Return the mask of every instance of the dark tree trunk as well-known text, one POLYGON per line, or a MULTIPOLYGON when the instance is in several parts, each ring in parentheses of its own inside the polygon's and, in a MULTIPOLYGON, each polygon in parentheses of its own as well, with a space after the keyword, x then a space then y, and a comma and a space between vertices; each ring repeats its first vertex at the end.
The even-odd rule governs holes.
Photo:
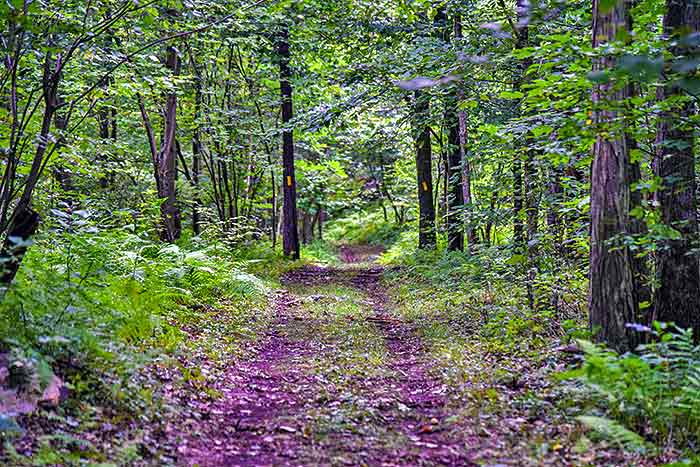
MULTIPOLYGON (((173 92, 167 95, 164 122, 164 133, 163 142, 158 157, 157 172, 158 182, 158 195, 163 201, 160 208, 161 212, 161 240, 169 242, 175 242, 181 236, 181 216, 176 195, 176 164, 177 158, 175 141, 177 125, 176 117, 177 105, 177 94, 173 92)), ((169 45, 166 56, 166 67, 175 75, 179 74, 180 66, 180 60, 177 50, 169 45)))
POLYGON ((13 281, 19 269, 22 260, 26 252, 30 238, 34 235, 38 227, 40 220, 39 214, 29 207, 20 210, 16 210, 13 218, 11 222, 11 226, 0 250, 0 265, 1 269, 0 280, 0 284, 1 292, 4 293, 13 281))
MULTIPOLYGON (((698 256, 693 251, 693 241, 697 239, 698 229, 697 215, 694 146, 694 127, 686 122, 692 111, 691 102, 683 102, 662 113, 657 128, 657 151, 654 163, 654 174, 663 179, 663 186, 655 195, 660 206, 662 222, 674 228, 679 234, 679 238, 662 241, 656 259, 656 281, 658 285, 654 299, 654 320, 672 322, 681 327, 693 329, 696 337, 700 335, 700 274, 698 256)), ((671 49, 674 56, 692 56, 698 50, 689 50, 680 39, 700 29, 700 5, 694 0, 667 0, 667 12, 664 18, 664 34, 670 39, 678 39, 678 44, 671 49)), ((677 84, 668 84, 657 89, 657 100, 661 101, 681 95, 682 91, 677 84)))
MULTIPOLYGON (((606 342, 613 347, 622 350, 634 349, 640 339, 626 324, 638 322, 639 314, 633 255, 629 248, 621 243, 612 245, 621 236, 628 235, 631 229, 630 214, 630 169, 629 142, 626 130, 619 122, 621 115, 614 107, 620 107, 629 96, 629 87, 618 88, 612 83, 597 85, 592 94, 594 105, 601 108, 594 113, 594 120, 599 132, 594 145, 591 178, 591 235, 589 305, 590 325, 596 340, 606 342)), ((593 0, 593 46, 597 47, 615 40, 628 27, 627 3, 623 0, 619 0, 610 8, 602 9, 599 0, 593 0)), ((594 70, 603 70, 615 67, 615 57, 600 58, 594 65, 594 70)))
MULTIPOLYGON (((452 251, 464 251, 464 219, 463 215, 464 203, 464 196, 462 180, 462 155, 463 149, 461 135, 461 129, 458 106, 459 102, 459 90, 454 86, 448 94, 445 118, 445 123, 448 133, 447 155, 446 162, 447 201, 446 212, 447 248, 452 251)), ((445 43, 451 43, 451 33, 456 32, 457 28, 453 31, 449 24, 446 6, 438 14, 439 19, 444 23, 443 36, 445 43)))
MULTIPOLYGON (((528 137, 524 137, 525 149, 518 148, 515 152, 512 169, 513 177, 513 221, 514 243, 515 249, 521 253, 525 253, 527 240, 525 234, 525 217, 530 221, 530 213, 528 209, 530 202, 530 192, 529 188, 532 168, 531 154, 527 147, 528 137)), ((529 3, 525 0, 516 0, 516 12, 518 19, 518 23, 515 27, 514 33, 516 36, 515 49, 519 50, 527 47, 529 43, 529 32, 528 23, 525 19, 529 13, 529 3)), ((531 63, 531 59, 527 58, 518 63, 513 87, 515 91, 520 91, 526 79, 525 74, 531 63)), ((528 221, 528 235, 531 227, 528 221)))
POLYGON ((200 211, 201 207, 200 190, 201 160, 201 149, 200 132, 198 124, 196 124, 192 142, 192 183, 194 191, 194 196, 192 208, 192 223, 193 233, 198 236, 201 232, 201 226, 200 211))
MULTIPOLYGON (((465 111, 459 111, 460 137, 460 157, 462 161, 462 178, 464 206, 471 207, 474 202, 472 190, 472 181, 471 165, 467 153, 467 116, 465 111)), ((468 217, 466 212, 464 216, 465 222, 465 226, 467 247, 470 253, 473 252, 474 247, 478 242, 477 230, 480 227, 472 225, 472 221, 468 217)))
POLYGON ((294 148, 293 131, 290 126, 293 115, 293 107, 290 64, 289 33, 286 25, 280 32, 277 42, 277 52, 279 61, 280 73, 281 107, 283 128, 283 198, 283 249, 285 256, 294 259, 300 259, 300 248, 297 222, 296 187, 294 159, 294 148))
MULTIPOLYGON (((106 144, 110 139, 114 143, 117 139, 116 108, 111 108, 105 105, 98 111, 97 118, 99 129, 99 134, 102 144, 106 144)), ((100 177, 99 182, 101 188, 107 188, 112 184, 114 177, 114 173, 107 167, 107 173, 100 177)), ((111 81, 110 79, 105 79, 102 85, 104 92, 108 92, 111 81)), ((109 164, 109 160, 106 154, 101 154, 99 157, 100 162, 104 164, 109 164)))
MULTIPOLYGON (((467 115, 463 109, 458 112, 459 128, 459 142, 460 158, 462 166, 462 180, 463 202, 464 207, 469 207, 473 204, 471 164, 468 158, 467 145, 468 140, 467 115)), ((478 225, 474 227, 466 212, 461 214, 464 222, 464 229, 466 233, 465 239, 467 244, 468 251, 472 252, 474 247, 478 241, 477 232, 478 225)), ((454 25, 454 33, 455 41, 461 40, 462 36, 462 26, 461 17, 456 15, 454 25)), ((464 96, 462 90, 458 90, 457 94, 458 102, 462 101, 464 96)))
POLYGON ((519 154, 516 154, 513 160, 512 168, 513 184, 513 234, 515 249, 520 252, 524 251, 525 245, 523 213, 523 189, 522 162, 519 154))
POLYGON ((201 226, 200 211, 202 204, 200 194, 200 178, 202 171, 202 156, 201 129, 200 124, 202 100, 202 77, 195 63, 194 54, 190 52, 191 63, 195 73, 195 95, 194 118, 194 126, 192 138, 192 184, 194 191, 194 197, 192 207, 192 223, 193 233, 198 236, 201 232, 201 226))
POLYGON ((60 73, 54 72, 55 63, 50 53, 47 53, 44 61, 42 83, 43 87, 44 111, 38 142, 29 173, 26 180, 22 194, 10 217, 0 253, 0 284, 5 291, 11 284, 18 271, 27 249, 28 243, 38 228, 40 220, 39 214, 32 209, 33 192, 39 180, 46 159, 51 153, 47 154, 47 150, 52 121, 58 105, 58 89, 60 81, 60 73))
POLYGON ((415 130, 417 134, 415 139, 416 147, 416 159, 418 194, 419 208, 419 248, 434 249, 436 245, 435 216, 435 208, 433 202, 432 155, 430 129, 426 121, 429 111, 429 102, 426 96, 416 92, 415 100, 416 104, 416 114, 417 124, 415 130))
POLYGON ((456 110, 456 101, 448 103, 449 107, 447 114, 449 128, 448 147, 448 165, 447 170, 449 185, 447 212, 447 222, 448 250, 457 251, 463 251, 464 247, 464 233, 463 210, 464 205, 462 181, 462 163, 459 136, 459 119, 456 110))

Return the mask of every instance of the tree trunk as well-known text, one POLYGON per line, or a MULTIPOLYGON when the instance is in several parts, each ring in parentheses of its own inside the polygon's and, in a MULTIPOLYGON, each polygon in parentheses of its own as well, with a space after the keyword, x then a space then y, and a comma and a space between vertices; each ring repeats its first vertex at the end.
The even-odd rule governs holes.
POLYGON ((38 227, 40 220, 39 214, 29 207, 14 211, 14 215, 11 221, 10 228, 0 251, 0 266, 2 267, 0 277, 0 295, 4 293, 14 280, 27 249, 30 239, 35 233, 38 227))
POLYGON ((435 216, 435 208, 433 202, 432 155, 430 129, 426 121, 429 111, 429 102, 426 95, 422 95, 417 91, 415 96, 417 124, 415 130, 417 134, 415 139, 416 147, 416 159, 419 213, 419 248, 428 249, 434 249, 436 245, 435 216))
MULTIPOLYGON (((463 109, 458 112, 459 126, 459 141, 460 157, 462 165, 462 186, 464 206, 471 208, 473 203, 472 186, 471 180, 472 176, 470 162, 468 158, 467 145, 468 138, 467 115, 463 109)), ((478 227, 473 225, 466 212, 463 213, 464 227, 466 235, 467 250, 471 253, 478 240, 477 231, 478 227)), ((463 37, 462 32, 462 27, 461 16, 456 15, 454 25, 454 34, 455 40, 459 40, 463 37)), ((462 91, 458 89, 458 102, 462 101, 464 96, 462 91)))
MULTIPOLYGON (((458 106, 459 102, 459 90, 454 86, 447 95, 445 120, 448 133, 448 138, 446 166, 447 200, 446 225, 447 231, 447 249, 453 251, 464 251, 464 222, 463 218, 464 198, 462 179, 462 154, 463 148, 461 138, 461 130, 458 106)), ((445 43, 449 44, 451 40, 451 33, 457 32, 457 27, 453 30, 449 26, 446 5, 438 15, 444 23, 443 34, 445 43)))
MULTIPOLYGON (((692 113, 692 104, 688 101, 675 104, 673 108, 662 113, 658 122, 656 143, 657 149, 654 165, 654 174, 663 179, 663 186, 655 195, 660 206, 662 222, 679 232, 678 238, 661 241, 656 260, 656 280, 658 287, 655 294, 653 319, 673 323, 683 328, 692 328, 696 337, 700 336, 700 274, 698 256, 693 251, 693 241, 697 239, 698 229, 697 215, 694 146, 694 127, 686 122, 692 113)), ((695 0, 667 0, 667 11, 663 21, 664 33, 669 40, 679 40, 671 49, 674 56, 693 56, 697 51, 682 45, 685 35, 700 30, 700 6, 695 0)), ((668 84, 657 89, 657 101, 676 98, 683 93, 678 84, 668 84)))
POLYGON ((290 126, 293 115, 293 109, 290 62, 289 39, 289 31, 285 25, 279 35, 277 42, 277 50, 279 62, 282 122, 284 126, 283 133, 283 194, 284 198, 283 205, 283 249, 285 256, 294 259, 300 259, 300 250, 297 221, 296 186, 294 160, 294 149, 293 130, 290 126))
POLYGON ((201 232, 201 226, 200 211, 202 203, 200 196, 201 155, 201 146, 199 126, 198 125, 194 132, 192 143, 192 183, 194 191, 194 197, 192 207, 192 226, 194 235, 199 235, 201 232))
POLYGON ((43 87, 44 111, 40 133, 37 138, 38 142, 29 173, 26 180, 22 194, 11 215, 0 253, 0 286, 6 291, 11 284, 18 271, 27 249, 28 243, 38 228, 40 221, 40 215, 32 209, 33 192, 39 180, 45 160, 52 152, 47 153, 51 125, 58 102, 58 90, 61 77, 59 73, 54 72, 55 63, 52 57, 51 53, 47 53, 44 61, 42 83, 43 87))
MULTIPOLYGON (((614 241, 630 233, 630 164, 628 135, 624 127, 620 127, 620 106, 629 96, 629 87, 618 88, 613 82, 595 86, 592 97, 595 107, 604 107, 594 112, 594 121, 598 129, 598 134, 594 145, 591 178, 591 233, 589 303, 590 325, 596 339, 620 350, 633 349, 639 341, 638 336, 626 324, 638 322, 638 302, 635 288, 634 259, 629 248, 622 243, 612 245, 614 241)), ((593 46, 597 47, 615 40, 628 27, 627 3, 623 0, 619 0, 610 8, 602 9, 599 0, 593 0, 593 46)), ((615 65, 615 57, 606 57, 598 60, 594 65, 594 70, 612 69, 615 65)))
POLYGON ((448 240, 447 249, 453 251, 463 251, 464 247, 464 233, 463 210, 464 204, 462 182, 462 163, 460 146, 459 141, 459 119, 456 110, 456 101, 450 99, 447 115, 449 128, 448 147, 448 154, 447 179, 449 182, 447 209, 447 232, 448 240))
POLYGON ((199 235, 201 232, 201 227, 200 210, 202 205, 200 193, 200 178, 202 171, 202 162, 201 151, 202 147, 201 138, 201 130, 199 121, 201 117, 202 95, 202 78, 194 63, 194 56, 191 52, 190 56, 193 67, 195 70, 195 95, 194 118, 194 126, 192 138, 192 184, 194 192, 194 197, 192 207, 192 227, 194 235, 199 235))
MULTIPOLYGON (((181 216, 176 194, 176 149, 175 144, 177 124, 176 120, 177 104, 177 94, 173 92, 167 95, 164 122, 164 133, 163 142, 158 157, 157 173, 158 179, 158 195, 163 201, 160 208, 161 212, 161 240, 169 242, 175 242, 181 236, 181 216)), ((168 46, 166 56, 166 65, 173 75, 179 74, 180 66, 180 59, 177 51, 174 47, 168 46)))
POLYGON ((515 249, 519 252, 524 251, 525 247, 523 212, 523 188, 522 163, 519 152, 515 154, 512 165, 513 187, 513 237, 515 249))

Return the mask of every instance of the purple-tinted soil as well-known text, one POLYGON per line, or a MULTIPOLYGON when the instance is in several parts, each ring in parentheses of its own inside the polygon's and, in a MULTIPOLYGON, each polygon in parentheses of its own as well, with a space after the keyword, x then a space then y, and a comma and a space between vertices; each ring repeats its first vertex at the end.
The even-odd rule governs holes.
POLYGON ((294 460, 298 453, 301 435, 298 421, 294 417, 303 400, 313 393, 311 378, 293 364, 307 357, 312 352, 308 343, 290 340, 284 336, 282 330, 290 319, 289 308, 293 302, 287 293, 278 294, 275 302, 277 317, 260 343, 256 358, 252 361, 238 363, 231 366, 216 388, 223 396, 209 407, 210 418, 199 422, 197 437, 183 433, 185 440, 179 448, 178 464, 195 466, 244 466, 297 465, 294 460))
POLYGON ((470 454, 478 441, 459 430, 449 429, 446 386, 429 372, 430 360, 414 329, 390 314, 387 299, 381 284, 382 268, 342 269, 307 267, 286 273, 282 283, 289 286, 340 283, 358 288, 366 294, 375 313, 367 320, 384 336, 387 354, 381 376, 358 377, 351 382, 351 396, 347 387, 339 388, 310 371, 307 364, 311 359, 331 359, 337 350, 332 343, 290 338, 289 328, 313 324, 311 319, 307 322, 296 312, 295 298, 288 293, 279 293, 275 300, 276 318, 260 342, 254 360, 232 364, 215 388, 223 395, 206 409, 207 414, 196 421, 191 421, 189 433, 179 433, 184 439, 178 450, 178 464, 190 466, 260 466, 347 465, 391 466, 406 465, 438 465, 459 466, 474 465, 470 454), (361 415, 350 425, 317 433, 315 416, 321 413, 331 413, 356 399, 362 401, 364 410, 372 417, 363 420, 361 415))

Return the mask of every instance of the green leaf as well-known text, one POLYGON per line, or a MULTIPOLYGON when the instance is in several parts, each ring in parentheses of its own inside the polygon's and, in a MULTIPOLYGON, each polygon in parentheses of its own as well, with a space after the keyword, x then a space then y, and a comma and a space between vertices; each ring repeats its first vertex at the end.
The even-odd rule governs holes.
POLYGON ((619 61, 618 67, 623 73, 627 74, 633 78, 641 81, 648 82, 653 81, 659 77, 663 69, 664 62, 662 57, 653 58, 645 55, 624 55, 619 61))
POLYGON ((544 135, 548 135, 552 133, 553 129, 554 128, 549 125, 540 125, 542 126, 535 127, 531 130, 533 135, 537 137, 543 136, 544 135))
POLYGON ((515 254, 510 257, 506 262, 506 264, 513 265, 523 264, 527 262, 527 256, 525 255, 519 254, 515 254))
POLYGON ((519 99, 524 97, 523 93, 519 91, 502 91, 499 95, 499 97, 506 99, 519 99))
POLYGON ((610 82, 610 77, 608 71, 594 71, 587 74, 586 76, 588 80, 596 84, 604 84, 610 82))

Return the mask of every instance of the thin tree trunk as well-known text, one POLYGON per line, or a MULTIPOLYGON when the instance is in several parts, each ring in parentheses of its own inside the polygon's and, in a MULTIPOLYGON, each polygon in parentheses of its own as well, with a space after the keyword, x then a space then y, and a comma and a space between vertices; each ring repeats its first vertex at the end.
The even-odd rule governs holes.
MULTIPOLYGON (((174 91, 167 95, 164 123, 165 121, 163 142, 158 157, 157 173, 159 182, 158 187, 158 197, 164 200, 161 205, 161 240, 169 242, 175 242, 181 236, 181 216, 179 207, 177 203, 176 186, 176 161, 177 161, 175 144, 177 124, 177 96, 174 91)), ((180 66, 180 60, 177 50, 172 46, 168 46, 166 56, 166 67, 175 75, 179 74, 180 66)))
POLYGON ((294 259, 300 259, 300 250, 297 221, 296 182, 295 178, 293 130, 290 126, 293 115, 293 106, 290 65, 289 34, 288 28, 284 25, 277 40, 277 49, 280 71, 280 84, 283 133, 283 183, 284 189, 283 242, 283 249, 285 256, 294 259))
MULTIPOLYGON (((468 156, 467 146, 468 142, 468 136, 467 113, 463 110, 458 111, 459 127, 459 141, 460 157, 462 165, 462 186, 464 206, 470 208, 474 202, 472 192, 472 178, 471 165, 468 156)), ((478 227, 473 225, 466 212, 463 213, 466 245, 467 243, 467 250, 471 253, 478 241, 477 231, 478 227)), ((456 14, 454 24, 454 33, 455 41, 461 40, 463 36, 461 16, 456 14)), ((457 91, 458 102, 462 101, 465 95, 461 89, 457 91)))
POLYGON ((455 250, 462 251, 464 248, 464 224, 462 214, 464 204, 462 182, 462 164, 459 140, 459 119, 455 108, 457 103, 451 100, 448 104, 447 118, 449 127, 447 171, 449 184, 447 210, 447 222, 448 250, 455 250))
POLYGON ((37 138, 38 142, 30 170, 26 180, 22 194, 10 217, 6 235, 3 241, 0 251, 0 266, 2 270, 0 274, 0 285, 4 292, 10 286, 18 271, 27 249, 27 243, 37 230, 40 222, 40 215, 32 209, 33 192, 38 182, 46 158, 50 156, 47 151, 52 121, 57 108, 57 98, 60 79, 60 73, 53 72, 58 67, 52 58, 51 53, 47 53, 44 61, 42 83, 43 87, 44 111, 40 133, 37 138))
MULTIPOLYGON (((447 234, 447 249, 454 251, 464 251, 464 222, 463 218, 464 198, 462 179, 462 156, 463 148, 461 136, 461 130, 458 106, 459 106, 459 91, 454 87, 448 94, 446 102, 445 125, 448 131, 448 139, 446 164, 447 202, 446 222, 447 234)), ((438 14, 444 22, 444 42, 448 45, 451 41, 451 34, 457 31, 457 28, 450 28, 445 5, 438 14)))
POLYGON ((418 190, 419 212, 419 248, 434 249, 436 245, 435 216, 435 208, 433 202, 432 155, 430 129, 426 121, 429 113, 429 102, 426 95, 422 95, 417 91, 415 96, 417 125, 415 130, 417 134, 415 139, 416 151, 417 184, 418 190))

